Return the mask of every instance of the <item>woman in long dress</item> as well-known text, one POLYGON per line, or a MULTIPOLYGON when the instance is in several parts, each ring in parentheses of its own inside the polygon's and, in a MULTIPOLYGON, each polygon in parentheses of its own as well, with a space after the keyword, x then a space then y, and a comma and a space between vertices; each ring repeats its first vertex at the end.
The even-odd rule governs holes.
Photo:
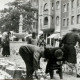
POLYGON ((9 39, 9 35, 8 34, 4 36, 6 37, 2 40, 2 46, 3 50, 2 51, 2 55, 7 57, 8 56, 10 55, 10 48, 9 39))

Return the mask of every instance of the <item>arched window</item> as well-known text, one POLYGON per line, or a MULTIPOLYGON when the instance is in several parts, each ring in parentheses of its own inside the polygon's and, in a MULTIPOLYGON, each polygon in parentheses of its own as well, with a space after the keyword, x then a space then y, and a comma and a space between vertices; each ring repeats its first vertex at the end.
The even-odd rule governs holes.
POLYGON ((54 3, 52 3, 52 11, 54 8, 54 3))
POLYGON ((45 17, 44 20, 44 25, 48 25, 48 17, 45 17))
POLYGON ((44 6, 44 11, 48 11, 48 4, 46 2, 44 6))
POLYGON ((56 9, 59 9, 60 5, 60 2, 58 0, 56 3, 56 9))

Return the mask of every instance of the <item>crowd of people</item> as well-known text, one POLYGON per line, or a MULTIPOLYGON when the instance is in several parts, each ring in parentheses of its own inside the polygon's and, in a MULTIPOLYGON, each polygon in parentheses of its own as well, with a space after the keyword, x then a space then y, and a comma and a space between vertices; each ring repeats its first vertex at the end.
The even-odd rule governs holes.
MULTIPOLYGON (((27 44, 26 46, 22 46, 20 47, 19 52, 26 65, 27 74, 27 80, 28 80, 28 79, 33 80, 33 75, 32 75, 35 70, 35 74, 36 72, 39 68, 40 62, 40 58, 42 57, 47 59, 46 72, 47 73, 51 74, 50 75, 51 80, 53 77, 53 70, 56 69, 54 65, 58 65, 56 67, 58 66, 59 70, 58 68, 58 71, 57 71, 61 79, 63 78, 62 75, 62 69, 60 68, 62 64, 64 64, 64 63, 68 65, 72 70, 74 66, 76 70, 76 66, 75 66, 77 62, 76 59, 77 61, 76 55, 76 51, 75 46, 77 43, 78 41, 80 44, 80 37, 79 33, 77 29, 73 29, 73 30, 65 35, 64 36, 59 42, 60 42, 59 45, 59 47, 55 48, 57 47, 51 48, 47 48, 45 42, 44 42, 45 43, 41 42, 41 40, 38 41, 38 45, 34 45, 33 43, 31 44, 27 44), (60 64, 59 66, 57 62, 60 62, 62 59, 63 63, 61 64, 62 63, 58 63, 60 64), (42 46, 43 44, 43 48, 42 46), (40 42, 42 43, 39 43, 40 42)), ((43 41, 44 41, 43 38, 42 36, 42 42, 43 41)))
MULTIPOLYGON (((36 34, 35 32, 32 33, 32 37, 27 37, 26 42, 27 40, 27 42, 26 46, 21 46, 19 49, 19 53, 22 58, 24 61, 26 65, 26 68, 27 72, 26 70, 27 77, 26 75, 27 80, 33 80, 33 72, 35 72, 36 79, 37 78, 38 78, 37 74, 37 70, 40 69, 40 59, 42 56, 45 60, 46 58, 47 63, 45 73, 49 73, 50 74, 50 78, 53 79, 53 74, 54 74, 53 70, 57 69, 57 71, 61 79, 63 78, 62 75, 62 66, 64 63, 67 64, 72 70, 75 67, 76 70, 77 57, 76 59, 76 51, 75 46, 77 43, 78 41, 80 47, 80 36, 78 30, 79 29, 75 29, 71 30, 71 32, 65 34, 67 35, 64 35, 62 39, 59 40, 59 45, 60 46, 51 48, 46 47, 46 43, 44 39, 44 36, 41 36, 37 41, 36 34), (55 67, 56 64, 56 69, 55 67), (62 64, 61 62, 62 60, 62 64)), ((10 49, 9 40, 10 42, 9 37, 9 33, 7 33, 7 34, 3 39, 1 43, 1 45, 3 48, 2 55, 8 57, 6 56, 10 56, 10 49)))

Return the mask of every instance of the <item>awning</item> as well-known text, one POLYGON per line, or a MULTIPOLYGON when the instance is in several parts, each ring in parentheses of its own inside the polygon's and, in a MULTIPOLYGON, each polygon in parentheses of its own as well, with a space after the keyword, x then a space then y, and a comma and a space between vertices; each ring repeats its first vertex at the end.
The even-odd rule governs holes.
POLYGON ((55 39, 60 37, 60 33, 55 33, 53 34, 46 38, 54 38, 55 39))
POLYGON ((43 34, 43 31, 39 31, 38 35, 39 33, 39 35, 43 34))
POLYGON ((1 35, 0 35, 1 38, 3 36, 1 35))
POLYGON ((25 38, 30 37, 32 37, 32 34, 27 34, 29 35, 25 36, 25 38))
POLYGON ((38 35, 38 39, 43 33, 43 31, 39 31, 38 35))

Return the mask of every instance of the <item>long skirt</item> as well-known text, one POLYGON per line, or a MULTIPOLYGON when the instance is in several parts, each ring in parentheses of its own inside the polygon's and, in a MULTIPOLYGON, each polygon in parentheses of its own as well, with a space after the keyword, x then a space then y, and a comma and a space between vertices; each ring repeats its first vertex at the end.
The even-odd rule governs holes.
POLYGON ((64 51, 66 61, 70 63, 76 64, 77 63, 76 54, 76 50, 74 46, 73 45, 69 45, 65 44, 64 47, 65 50, 64 51))
POLYGON ((9 56, 10 54, 10 47, 8 46, 4 46, 2 51, 2 55, 5 56, 9 56))

